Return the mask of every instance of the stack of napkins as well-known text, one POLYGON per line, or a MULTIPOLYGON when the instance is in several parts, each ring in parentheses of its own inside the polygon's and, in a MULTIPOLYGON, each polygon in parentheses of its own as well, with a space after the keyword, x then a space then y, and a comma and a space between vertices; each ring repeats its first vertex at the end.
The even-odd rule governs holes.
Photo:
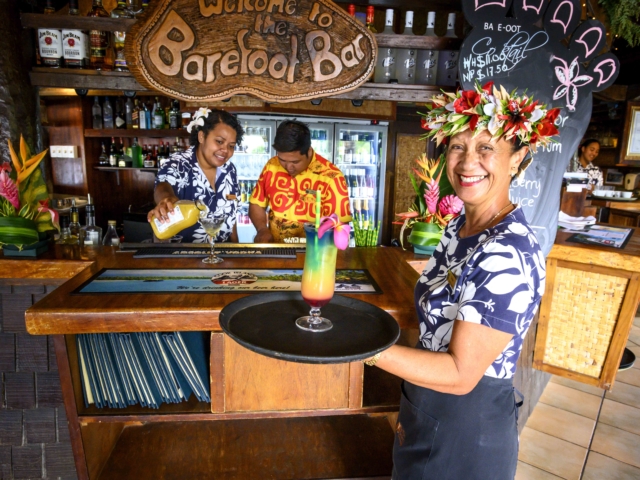
POLYGON ((592 216, 584 217, 573 217, 568 215, 561 211, 560 210, 559 215, 558 227, 559 226, 569 230, 583 230, 586 226, 596 224, 596 218, 592 216))

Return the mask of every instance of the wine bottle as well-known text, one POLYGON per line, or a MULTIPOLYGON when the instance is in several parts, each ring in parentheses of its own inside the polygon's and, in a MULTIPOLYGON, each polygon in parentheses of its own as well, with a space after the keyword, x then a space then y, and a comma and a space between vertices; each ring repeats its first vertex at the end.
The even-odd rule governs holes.
MULTIPOLYGON (((405 48, 403 49, 398 49, 396 59, 396 77, 399 84, 415 84, 415 78, 416 52, 415 48, 405 48)), ((413 12, 407 10, 405 20, 405 27, 402 35, 413 35, 413 12)))

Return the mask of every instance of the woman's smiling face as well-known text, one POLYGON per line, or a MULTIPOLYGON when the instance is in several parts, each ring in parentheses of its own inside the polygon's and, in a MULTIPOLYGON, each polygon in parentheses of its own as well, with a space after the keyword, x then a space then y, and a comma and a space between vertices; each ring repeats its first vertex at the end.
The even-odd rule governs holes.
POLYGON ((500 201, 508 193, 513 174, 517 172, 517 169, 527 152, 526 147, 513 153, 513 143, 502 138, 495 140, 487 130, 475 136, 468 130, 451 137, 447 151, 447 175, 457 195, 466 205, 477 206, 490 202, 500 201))
POLYGON ((199 144, 198 147, 200 150, 203 158, 209 167, 219 167, 223 165, 233 156, 236 144, 236 131, 230 126, 220 122, 205 136, 204 132, 199 132, 198 137, 199 144))

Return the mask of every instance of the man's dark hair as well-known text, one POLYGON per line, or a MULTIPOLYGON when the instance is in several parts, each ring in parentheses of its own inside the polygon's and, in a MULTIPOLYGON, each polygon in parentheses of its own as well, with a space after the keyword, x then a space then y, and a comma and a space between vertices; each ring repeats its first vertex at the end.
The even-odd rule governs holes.
POLYGON ((284 120, 277 129, 274 142, 272 146, 278 152, 288 153, 298 151, 303 155, 307 155, 311 145, 311 136, 310 131, 307 125, 301 122, 294 120, 284 120))
POLYGON ((590 146, 591 144, 596 143, 600 146, 600 141, 594 138, 591 138, 584 140, 582 144, 580 145, 579 150, 580 151, 584 148, 586 148, 590 146))
POLYGON ((230 127, 236 131, 236 144, 240 145, 242 141, 244 133, 244 130, 238 121, 235 115, 233 115, 223 110, 213 109, 204 120, 204 125, 192 129, 190 136, 190 144, 193 146, 199 146, 198 132, 202 131, 206 139, 209 132, 215 128, 220 122, 230 127))

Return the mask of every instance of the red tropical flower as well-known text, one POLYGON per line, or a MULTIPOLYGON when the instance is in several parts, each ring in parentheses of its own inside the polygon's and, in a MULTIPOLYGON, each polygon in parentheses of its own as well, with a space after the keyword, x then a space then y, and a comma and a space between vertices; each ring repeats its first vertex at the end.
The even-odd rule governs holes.
POLYGON ((462 113, 468 110, 473 109, 480 103, 481 99, 481 95, 473 90, 467 90, 462 92, 459 98, 455 100, 454 105, 454 109, 456 113, 462 113))
POLYGON ((494 85, 494 81, 490 81, 486 83, 482 87, 482 89, 485 93, 490 94, 491 94, 494 85))

